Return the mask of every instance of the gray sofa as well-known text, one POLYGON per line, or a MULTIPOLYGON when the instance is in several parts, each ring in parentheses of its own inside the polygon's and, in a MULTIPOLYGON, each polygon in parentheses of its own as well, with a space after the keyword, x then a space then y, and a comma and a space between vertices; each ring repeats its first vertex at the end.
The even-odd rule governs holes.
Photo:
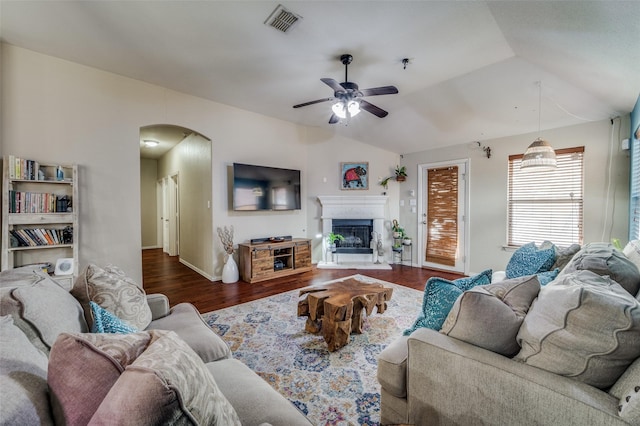
MULTIPOLYGON (((592 294, 597 294, 601 285, 611 287, 626 301, 627 306, 616 311, 626 322, 624 327, 614 328, 614 334, 625 334, 630 352, 613 356, 613 365, 626 356, 625 363, 612 367, 611 377, 605 377, 602 387, 589 384, 590 379, 570 372, 572 365, 566 366, 567 374, 549 371, 563 364, 562 355, 553 351, 553 358, 543 367, 536 366, 520 353, 515 356, 505 356, 443 333, 439 330, 420 328, 409 335, 400 337, 382 352, 378 361, 378 380, 381 385, 381 424, 450 425, 640 425, 640 370, 638 320, 640 316, 640 272, 609 245, 595 244, 584 247, 560 273, 556 280, 542 288, 525 317, 517 335, 518 344, 524 347, 528 334, 545 325, 537 312, 546 303, 553 303, 560 291, 573 286, 584 302, 589 297, 578 281, 597 281, 592 294), (612 278, 625 283, 619 286, 612 278), (621 269, 612 264, 623 265, 621 269)), ((593 316, 589 320, 595 329, 605 328, 616 319, 609 315, 593 316)), ((547 343, 563 332, 569 339, 577 337, 568 327, 544 334, 547 343)), ((596 354, 587 361, 596 364, 601 354, 596 354)), ((578 315, 578 304, 568 307, 578 315)), ((575 319, 564 315, 567 324, 575 319)), ((463 303, 461 295, 454 306, 463 303)), ((487 291, 476 291, 486 297, 487 291)), ((480 320, 488 325, 492 321, 480 320)), ((568 364, 580 362, 568 360, 568 364)))
MULTIPOLYGON (((105 403, 95 399, 98 393, 103 398, 109 391, 109 398, 115 401, 113 391, 130 366, 131 359, 117 364, 110 357, 109 347, 103 345, 101 362, 106 362, 116 374, 116 382, 111 389, 90 389, 106 377, 105 373, 99 378, 95 376, 96 363, 63 351, 61 341, 66 339, 88 360, 96 359, 97 350, 90 340, 81 340, 90 329, 82 303, 48 276, 35 268, 20 268, 0 273, 0 402, 0 425, 81 424, 91 418, 90 424, 127 423, 126 410, 96 409, 109 415, 116 414, 121 416, 117 421, 112 418, 96 419, 93 412, 78 413, 88 405, 95 404, 93 410, 105 403), (65 387, 73 391, 57 396, 56 391, 65 387), (52 369, 53 355, 56 355, 56 366, 52 369), (56 383, 46 382, 54 376, 56 383), (79 395, 71 395, 76 388, 79 395), (68 379, 76 382, 64 383, 68 379)), ((144 331, 135 334, 153 342, 169 338, 188 343, 186 350, 177 349, 176 353, 194 352, 203 362, 197 361, 204 369, 191 377, 187 374, 179 378, 197 379, 209 373, 217 386, 237 415, 236 422, 245 425, 299 425, 310 424, 306 417, 262 379, 242 363, 234 359, 227 345, 204 322, 196 308, 189 304, 180 304, 169 309, 167 297, 157 294, 145 296, 152 319, 144 331)), ((198 419, 187 412, 190 407, 178 407, 182 417, 176 424, 199 424, 198 419)), ((121 392, 119 404, 134 399, 135 392, 121 392)), ((171 404, 183 405, 182 397, 172 397, 171 404)), ((172 383, 162 382, 165 393, 173 387, 172 383)), ((164 424, 168 419, 156 418, 156 424, 164 424)), ((153 410, 146 414, 150 420, 154 415, 153 410)), ((217 424, 224 424, 219 416, 217 424)), ((132 412, 143 410, 138 406, 132 412)))

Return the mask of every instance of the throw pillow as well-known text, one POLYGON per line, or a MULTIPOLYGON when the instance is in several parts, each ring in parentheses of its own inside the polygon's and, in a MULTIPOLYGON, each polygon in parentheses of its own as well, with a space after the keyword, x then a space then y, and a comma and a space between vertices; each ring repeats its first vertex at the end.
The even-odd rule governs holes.
POLYGON ((509 261, 505 270, 507 278, 515 278, 539 273, 549 271, 555 261, 555 249, 552 245, 548 245, 539 249, 533 241, 522 246, 515 251, 509 261))
POLYGON ((520 348, 516 340, 517 333, 533 300, 537 297, 540 287, 536 274, 482 286, 478 286, 464 292, 456 301, 448 315, 440 331, 445 334, 483 348, 509 357, 517 354, 520 348))
POLYGON ((87 332, 88 328, 84 320, 82 307, 76 299, 46 274, 42 272, 33 272, 38 277, 33 285, 18 287, 11 292, 11 296, 18 302, 14 307, 18 308, 18 312, 6 312, 22 319, 35 329, 48 351, 54 343, 58 335, 62 332, 87 332))
POLYGON ((105 334, 72 334, 64 333, 59 336, 51 350, 49 361, 48 381, 56 424, 80 425, 87 424, 113 385, 127 366, 131 363, 145 350, 151 339, 151 334, 143 332, 125 335, 105 334))
POLYGON ((544 286, 551 282, 559 275, 560 269, 556 268, 556 269, 549 271, 536 274, 537 277, 539 282, 540 286, 544 286))
POLYGON ((0 316, 0 325, 0 391, 0 423, 4 424, 45 425, 53 425, 47 383, 47 357, 32 345, 25 334, 15 325, 11 316, 0 316))
POLYGON ((573 257, 582 247, 578 244, 573 244, 566 248, 555 247, 556 259, 551 269, 557 269, 562 270, 569 262, 573 257))
POLYGON ((632 364, 612 387, 608 393, 619 399, 618 413, 621 418, 632 424, 640 418, 640 382, 637 377, 640 377, 640 357, 632 364))
POLYGON ((640 271, 640 240, 633 240, 628 242, 628 243, 623 250, 624 255, 633 263, 634 263, 640 271))
POLYGON ((112 266, 101 268, 95 265, 89 265, 84 272, 76 281, 71 293, 82 303, 88 323, 91 328, 93 324, 89 302, 93 301, 137 329, 144 330, 150 323, 152 319, 152 314, 147 302, 145 292, 133 280, 129 278, 119 269, 112 266))
POLYGON ((571 260, 561 272, 559 276, 582 270, 589 270, 601 276, 608 276, 613 280, 618 283, 631 294, 635 296, 640 288, 640 272, 636 266, 620 251, 611 244, 607 243, 589 243, 584 246, 571 260))
POLYGON ((137 332, 137 329, 129 325, 116 316, 92 301, 91 300, 90 305, 94 322, 91 331, 93 333, 120 333, 125 334, 137 332))
POLYGON ((537 299, 526 316, 516 339, 522 348, 515 359, 524 363, 584 382, 593 386, 604 389, 614 384, 626 369, 640 354, 640 303, 617 283, 608 277, 602 277, 590 271, 578 271, 571 274, 565 274, 541 289, 537 299))
POLYGON ((165 424, 170 422, 174 424, 226 425, 241 425, 236 412, 220 390, 199 356, 181 339, 173 331, 155 330, 151 343, 147 349, 128 367, 113 386, 91 420, 90 424, 165 424))
POLYGON ((436 330, 440 330, 449 312, 453 306, 457 298, 465 291, 478 285, 483 285, 490 284, 492 276, 492 270, 488 269, 474 276, 457 279, 452 281, 437 277, 429 278, 425 286, 423 298, 422 308, 413 326, 402 333, 405 335, 409 335, 418 328, 428 328, 436 330))

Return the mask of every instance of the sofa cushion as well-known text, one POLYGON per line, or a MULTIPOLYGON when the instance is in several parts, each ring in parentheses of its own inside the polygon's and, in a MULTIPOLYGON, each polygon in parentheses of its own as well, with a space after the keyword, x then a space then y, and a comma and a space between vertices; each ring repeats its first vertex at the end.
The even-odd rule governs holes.
POLYGON ((403 332, 403 335, 409 335, 418 328, 424 327, 439 330, 456 300, 463 292, 478 285, 485 285, 491 282, 492 274, 492 270, 488 269, 474 276, 457 279, 452 281, 437 277, 432 277, 428 279, 425 287, 422 306, 417 318, 413 326, 403 332))
POLYGON ((87 332, 88 330, 80 304, 64 289, 46 274, 38 270, 34 270, 23 277, 31 276, 30 283, 23 280, 17 288, 6 287, 2 288, 2 299, 0 303, 2 315, 12 315, 14 322, 27 336, 36 347, 47 353, 57 337, 62 332, 87 332))
POLYGON ((599 275, 608 276, 619 284, 631 294, 635 296, 640 288, 640 272, 636 266, 620 251, 611 244, 607 243, 589 243, 584 246, 571 260, 560 273, 560 276, 582 270, 589 270, 599 275))
POLYGON ((138 286, 136 282, 126 276, 119 268, 112 266, 101 268, 95 265, 89 265, 76 281, 71 292, 82 304, 88 324, 92 328, 93 322, 89 301, 93 301, 137 329, 143 330, 150 324, 152 317, 151 311, 147 303, 145 292, 138 286))
POLYGON ((48 380, 56 423, 72 425, 87 424, 113 385, 127 366, 133 362, 148 346, 152 335, 146 332, 124 335, 87 333, 81 334, 70 334, 64 333, 59 336, 51 350, 49 361, 48 380))
POLYGON ((143 353, 125 369, 100 405, 89 424, 170 424, 231 425, 241 425, 236 412, 217 386, 213 378, 198 355, 172 331, 156 330, 149 345, 143 353))
POLYGON ((136 328, 131 326, 116 316, 92 301, 90 303, 93 320, 93 325, 91 331, 93 333, 120 333, 125 334, 139 331, 136 328))
POLYGON ((174 331, 183 340, 200 356, 205 363, 227 358, 232 356, 228 345, 205 323, 197 309, 193 305, 186 303, 182 303, 173 307, 168 315, 153 321, 149 325, 148 330, 158 329, 174 331))
POLYGON ((518 331, 531 304, 538 294, 540 287, 536 274, 482 286, 478 286, 464 292, 457 300, 442 326, 441 333, 506 356, 514 356, 521 349, 516 340, 518 331))
POLYGON ((507 278, 515 278, 545 272, 550 270, 555 260, 555 248, 551 245, 549 245, 538 248, 533 241, 520 247, 514 252, 509 261, 505 270, 507 278))
MULTIPOLYGON (((221 391, 233 406, 237 413, 243 425, 260 425, 264 423, 275 425, 283 425, 308 426, 312 424, 297 408, 274 389, 267 381, 260 378, 246 365, 235 359, 226 359, 206 364, 207 369, 212 373, 221 391)), ((347 422, 340 422, 330 419, 326 424, 342 424, 347 422)))
POLYGON ((640 354, 640 303, 617 283, 607 277, 602 277, 590 271, 579 271, 564 275, 540 290, 538 298, 529 311, 517 336, 518 341, 522 348, 515 359, 560 375, 567 376, 602 389, 611 386, 640 354))
POLYGON ((32 345, 25 334, 14 324, 11 316, 0 316, 0 423, 8 425, 53 425, 54 423, 51 413, 47 383, 47 357, 32 345))
POLYGON ((637 358, 631 366, 627 368, 625 372, 609 391, 610 394, 619 399, 618 412, 620 417, 628 421, 629 423, 638 422, 640 418, 640 358, 637 358))

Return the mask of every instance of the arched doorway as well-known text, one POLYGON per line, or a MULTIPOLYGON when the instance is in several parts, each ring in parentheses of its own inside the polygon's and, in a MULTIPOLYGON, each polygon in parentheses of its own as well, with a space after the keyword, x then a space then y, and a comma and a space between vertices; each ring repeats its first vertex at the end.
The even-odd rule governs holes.
POLYGON ((140 127, 141 215, 142 249, 161 248, 170 255, 177 255, 182 263, 213 281, 213 236, 211 208, 212 190, 211 152, 212 148, 210 139, 193 130, 179 126, 162 124, 140 127))

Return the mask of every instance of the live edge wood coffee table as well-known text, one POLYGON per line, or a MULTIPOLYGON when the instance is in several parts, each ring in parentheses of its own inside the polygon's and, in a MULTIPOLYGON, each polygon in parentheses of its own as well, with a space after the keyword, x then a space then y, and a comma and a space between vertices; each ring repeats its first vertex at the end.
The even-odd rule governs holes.
POLYGON ((363 319, 363 309, 369 317, 377 306, 377 312, 381 314, 386 310, 387 301, 391 299, 393 289, 385 287, 381 284, 371 284, 362 282, 355 279, 346 280, 324 285, 307 287, 300 290, 300 297, 307 296, 298 302, 298 316, 307 316, 305 331, 316 334, 321 332, 328 346, 328 350, 332 352, 346 345, 349 341, 351 333, 362 333, 363 319))

